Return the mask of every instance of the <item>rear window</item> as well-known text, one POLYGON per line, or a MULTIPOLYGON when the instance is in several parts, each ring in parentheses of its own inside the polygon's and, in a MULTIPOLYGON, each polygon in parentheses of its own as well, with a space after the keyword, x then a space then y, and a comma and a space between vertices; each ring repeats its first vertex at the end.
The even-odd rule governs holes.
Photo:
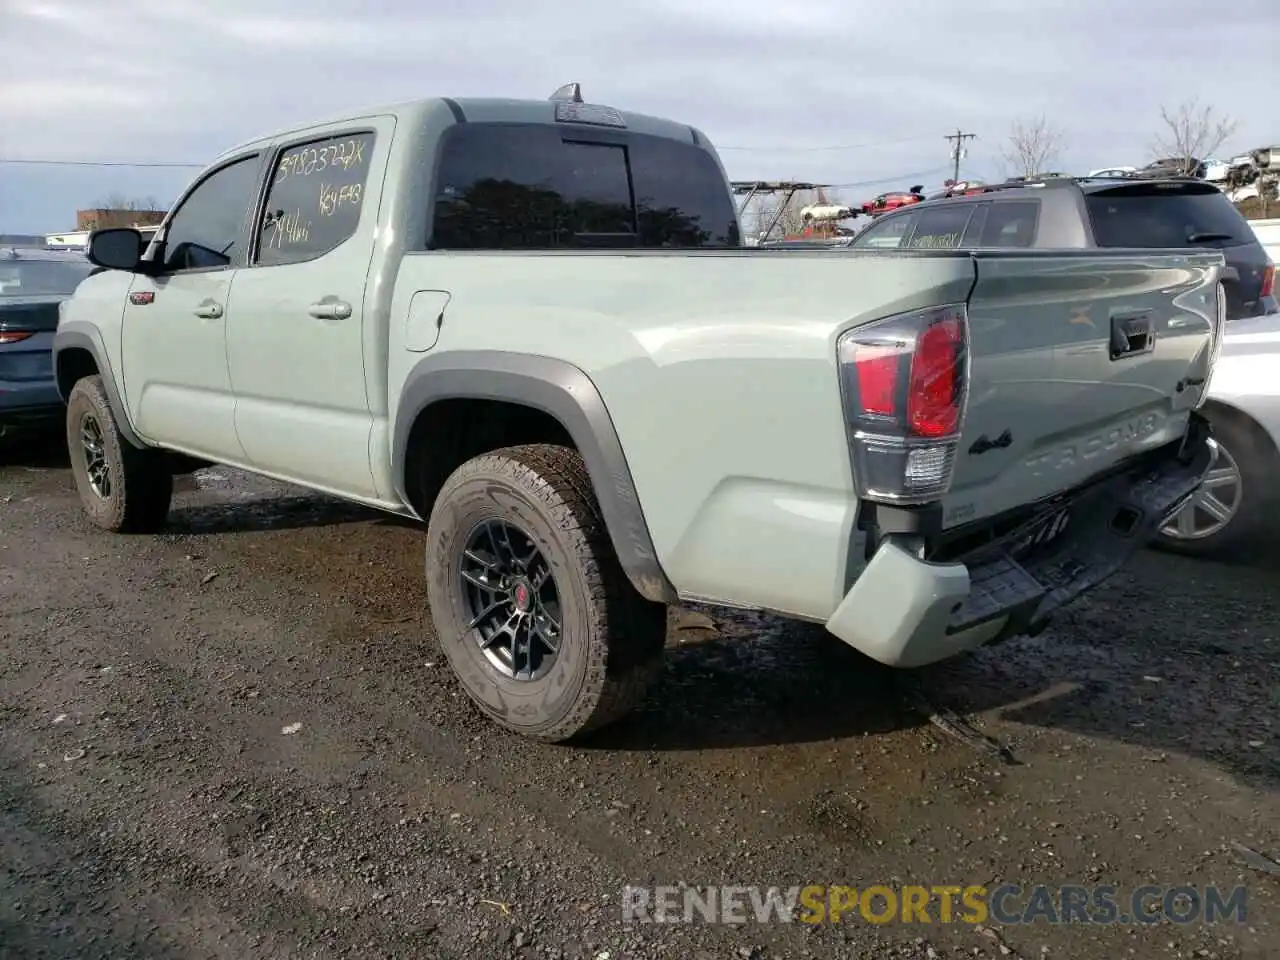
POLYGON ((741 244, 737 216, 724 176, 710 153, 698 147, 665 138, 586 127, 539 124, 466 123, 451 128, 446 135, 436 174, 434 219, 428 244, 430 249, 684 248, 736 247, 741 244))
POLYGON ((89 276, 94 266, 86 260, 16 259, 0 260, 0 297, 31 297, 69 295, 73 293, 80 282, 89 276))
POLYGON ((1101 247, 1169 248, 1204 246, 1211 247, 1235 246, 1254 242, 1256 238, 1243 217, 1221 191, 1191 192, 1181 185, 1163 188, 1155 185, 1149 185, 1086 193, 1086 204, 1097 244, 1101 247))

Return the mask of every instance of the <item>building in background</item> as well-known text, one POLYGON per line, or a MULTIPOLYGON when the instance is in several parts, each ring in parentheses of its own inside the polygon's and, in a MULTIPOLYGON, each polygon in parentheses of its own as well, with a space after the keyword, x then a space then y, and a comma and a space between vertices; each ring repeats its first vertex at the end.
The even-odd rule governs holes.
POLYGON ((162 210, 119 209, 99 208, 101 209, 78 210, 76 230, 84 232, 114 227, 133 227, 158 226, 167 212, 162 210))
POLYGON ((114 227, 133 227, 139 229, 146 241, 150 241, 167 211, 153 210, 117 209, 101 208, 77 211, 77 230, 43 235, 45 246, 55 249, 84 249, 87 245, 89 235, 92 230, 114 227))

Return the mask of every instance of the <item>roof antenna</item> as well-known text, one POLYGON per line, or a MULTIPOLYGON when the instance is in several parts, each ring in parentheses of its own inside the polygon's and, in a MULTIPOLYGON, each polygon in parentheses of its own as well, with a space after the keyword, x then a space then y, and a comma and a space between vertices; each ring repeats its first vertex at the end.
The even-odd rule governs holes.
POLYGON ((548 99, 551 101, 561 101, 579 103, 584 102, 581 93, 580 84, 576 82, 572 82, 559 87, 548 99))

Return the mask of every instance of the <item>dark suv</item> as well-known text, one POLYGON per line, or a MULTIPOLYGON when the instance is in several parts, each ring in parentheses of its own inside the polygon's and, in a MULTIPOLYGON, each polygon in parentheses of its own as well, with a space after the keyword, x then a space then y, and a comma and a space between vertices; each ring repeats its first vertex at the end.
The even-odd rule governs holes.
POLYGON ((1204 247, 1222 250, 1226 261, 1227 316, 1232 319, 1278 312, 1274 289, 1275 267, 1247 221, 1220 190, 1207 182, 1190 179, 1063 178, 989 185, 977 193, 927 201, 882 216, 846 244, 853 248, 1118 248, 1160 249, 1204 247))

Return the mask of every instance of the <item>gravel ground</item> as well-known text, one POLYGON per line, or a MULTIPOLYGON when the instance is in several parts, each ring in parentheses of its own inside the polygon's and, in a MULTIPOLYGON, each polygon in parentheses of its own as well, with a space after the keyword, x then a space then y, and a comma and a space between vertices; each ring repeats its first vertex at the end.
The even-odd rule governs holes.
POLYGON ((526 743, 486 723, 457 690, 426 625, 420 530, 405 523, 225 470, 208 471, 185 484, 163 537, 105 536, 81 518, 70 475, 56 452, 10 449, 0 467, 0 957, 11 958, 575 958, 610 960, 733 958, 1280 958, 1280 879, 1235 844, 1280 859, 1280 558, 1260 557, 1233 567, 1148 553, 1043 634, 909 675, 874 667, 816 629, 718 610, 674 610, 664 682, 639 714, 575 748, 526 743), (984 884, 1247 885, 1245 923, 972 927, 964 924, 621 924, 623 884, 676 884, 984 884), (929 711, 954 711, 1002 749, 1005 757, 928 719, 929 711))

